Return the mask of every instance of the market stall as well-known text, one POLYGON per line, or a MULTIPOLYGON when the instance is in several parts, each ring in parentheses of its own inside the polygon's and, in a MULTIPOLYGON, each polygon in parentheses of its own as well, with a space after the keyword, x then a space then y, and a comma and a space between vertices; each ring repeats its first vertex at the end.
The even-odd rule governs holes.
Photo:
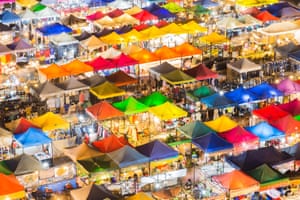
POLYGON ((1 179, 0 194, 0 198, 5 199, 18 199, 25 198, 25 190, 23 186, 19 182, 16 178, 15 176, 10 176, 0 173, 1 179))
POLYGON ((79 189, 73 190, 70 192, 71 196, 74 200, 80 200, 85 199, 89 200, 101 198, 101 199, 105 199, 108 198, 112 200, 116 200, 120 199, 120 196, 118 196, 109 191, 106 186, 102 185, 90 184, 90 185, 83 187, 79 189))

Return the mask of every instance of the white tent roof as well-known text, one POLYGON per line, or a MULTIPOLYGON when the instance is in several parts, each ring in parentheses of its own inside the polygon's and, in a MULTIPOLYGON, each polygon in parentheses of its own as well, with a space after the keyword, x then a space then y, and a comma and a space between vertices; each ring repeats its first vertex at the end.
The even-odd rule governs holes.
POLYGON ((52 9, 48 7, 46 7, 46 8, 40 11, 35 12, 36 16, 39 18, 58 18, 61 16, 52 9))
POLYGON ((238 72, 239 73, 246 73, 248 72, 261 70, 261 66, 245 58, 238 60, 232 63, 228 63, 227 66, 227 67, 232 69, 233 70, 238 72))
POLYGON ((27 8, 26 10, 19 15, 20 16, 22 21, 26 20, 30 20, 38 18, 38 16, 33 12, 29 9, 27 8))
POLYGON ((121 10, 125 9, 128 9, 132 7, 133 7, 133 3, 130 1, 117 0, 115 1, 107 4, 108 8, 109 7, 123 9, 121 10))
POLYGON ((122 52, 112 47, 111 47, 104 52, 100 53, 100 56, 104 58, 105 59, 112 59, 117 57, 121 55, 122 52))
POLYGON ((221 29, 225 29, 224 30, 237 28, 244 27, 245 25, 235 18, 231 17, 227 17, 220 20, 221 21, 216 22, 217 27, 221 29))
POLYGON ((300 30, 300 26, 297 24, 289 21, 285 21, 285 22, 274 23, 265 28, 264 28, 257 30, 263 34, 268 35, 280 35, 284 34, 293 33, 300 30))
POLYGON ((8 131, 5 129, 0 127, 0 144, 3 146, 10 146, 12 142, 13 135, 12 132, 8 131))
POLYGON ((245 14, 238 18, 238 20, 244 24, 245 24, 245 26, 260 25, 263 23, 259 20, 251 16, 252 15, 245 14))
POLYGON ((66 33, 62 33, 57 35, 51 36, 49 36, 49 41, 55 44, 56 45, 60 46, 64 45, 73 44, 79 43, 79 41, 77 40, 72 36, 66 33))

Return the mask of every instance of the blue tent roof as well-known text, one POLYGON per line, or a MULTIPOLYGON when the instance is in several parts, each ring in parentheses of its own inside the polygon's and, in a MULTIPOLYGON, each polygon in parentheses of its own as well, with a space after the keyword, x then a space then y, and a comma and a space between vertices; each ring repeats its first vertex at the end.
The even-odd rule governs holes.
POLYGON ((143 10, 146 10, 151 13, 153 11, 161 8, 161 7, 154 3, 152 3, 152 4, 148 6, 143 8, 143 10))
POLYGON ((212 133, 208 133, 207 135, 201 136, 197 138, 193 138, 192 141, 193 144, 198 147, 206 153, 214 153, 222 151, 229 150, 233 149, 233 145, 217 135, 218 134, 212 133))
POLYGON ((249 131, 259 137, 261 141, 265 141, 274 139, 279 138, 285 137, 285 133, 276 128, 270 125, 266 122, 261 122, 253 126, 247 127, 244 128, 249 131))
POLYGON ((153 141, 137 147, 136 146, 136 150, 145 156, 149 157, 150 161, 159 160, 167 158, 174 157, 178 156, 178 152, 174 150, 174 149, 163 143, 158 140, 155 140, 153 141))
POLYGON ((272 14, 273 15, 277 17, 280 17, 280 11, 281 9, 286 7, 290 7, 290 6, 287 2, 283 2, 281 3, 273 4, 261 9, 261 11, 265 11, 265 10, 272 14))
POLYGON ((205 8, 209 8, 218 6, 219 4, 210 0, 199 0, 193 3, 196 4, 200 4, 205 8))
POLYGON ((258 100, 258 97, 252 93, 248 91, 242 87, 239 87, 232 91, 228 92, 227 91, 224 95, 229 99, 238 104, 241 104, 256 101, 254 100, 258 100))
POLYGON ((127 145, 125 145, 125 146, 115 151, 111 152, 107 154, 119 167, 120 168, 128 167, 129 166, 149 162, 149 158, 140 153, 131 147, 127 145))
POLYGON ((68 33, 72 32, 72 29, 67 26, 63 25, 59 23, 53 23, 55 24, 46 25, 40 28, 38 28, 38 32, 39 30, 44 36, 48 36, 53 35, 64 33, 68 33))
POLYGON ((262 83, 259 85, 257 85, 251 88, 247 89, 250 92, 254 94, 260 99, 265 99, 272 98, 280 96, 283 96, 283 93, 277 89, 271 86, 270 84, 266 83, 262 83))
POLYGON ((40 145, 44 144, 51 143, 52 139, 47 136, 46 135, 41 129, 34 128, 30 128, 25 132, 20 134, 16 134, 15 137, 17 141, 21 144, 22 144, 23 147, 27 147, 40 145))
POLYGON ((167 9, 163 8, 159 8, 157 9, 156 9, 152 11, 151 10, 151 14, 155 15, 156 16, 160 19, 164 19, 175 18, 176 16, 176 15, 168 11, 167 9))
POLYGON ((298 51, 293 52, 289 54, 288 53, 288 57, 294 59, 298 61, 300 61, 300 50, 298 51))
POLYGON ((12 12, 6 10, 0 15, 0 19, 2 23, 7 23, 5 24, 14 23, 20 21, 21 18, 19 16, 12 12))
POLYGON ((208 106, 208 107, 213 108, 223 108, 233 106, 237 104, 223 95, 219 94, 220 93, 216 93, 212 95, 207 97, 202 98, 200 101, 208 106))
POLYGON ((94 7, 105 6, 109 3, 115 1, 113 0, 86 0, 86 2, 89 6, 90 7, 94 7))

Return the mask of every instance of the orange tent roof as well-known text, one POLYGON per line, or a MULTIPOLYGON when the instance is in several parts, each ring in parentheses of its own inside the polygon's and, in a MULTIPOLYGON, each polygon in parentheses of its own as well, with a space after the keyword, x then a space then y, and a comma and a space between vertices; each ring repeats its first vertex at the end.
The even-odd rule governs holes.
POLYGON ((47 78, 48 79, 53 79, 65 76, 68 76, 68 72, 67 72, 57 65, 57 64, 54 63, 45 68, 40 68, 39 71, 41 71, 47 78))
POLYGON ((185 43, 182 44, 173 48, 172 48, 175 52, 179 53, 182 57, 195 55, 200 54, 202 54, 202 50, 199 49, 190 44, 185 42, 185 43))
POLYGON ((167 47, 168 46, 164 46, 160 48, 155 51, 154 54, 162 60, 175 58, 180 57, 181 57, 181 55, 173 50, 167 47))
POLYGON ((25 197, 25 193, 24 188, 15 177, 14 175, 7 175, 0 173, 0 181, 1 179, 0 186, 0 199, 20 199, 24 197, 25 197))
POLYGON ((143 49, 140 51, 129 55, 134 59, 137 60, 139 64, 141 64, 151 62, 158 61, 159 59, 160 58, 155 55, 155 54, 151 52, 146 49, 143 49))
POLYGON ((276 21, 280 19, 276 17, 269 12, 267 11, 263 11, 261 12, 254 17, 256 18, 263 22, 272 21, 276 21))
POLYGON ((61 66, 61 67, 64 71, 68 72, 68 75, 76 75, 82 73, 93 71, 93 68, 92 67, 77 59, 74 60, 68 63, 61 66))
POLYGON ((124 139, 118 137, 112 134, 112 135, 109 136, 101 140, 96 141, 92 143, 93 146, 97 148, 100 152, 107 153, 117 150, 121 148, 127 144, 124 143, 124 139))
POLYGON ((91 114, 90 115, 98 120, 104 120, 116 117, 120 117, 124 115, 124 113, 115 108, 110 104, 106 101, 103 101, 86 108, 87 113, 91 114))

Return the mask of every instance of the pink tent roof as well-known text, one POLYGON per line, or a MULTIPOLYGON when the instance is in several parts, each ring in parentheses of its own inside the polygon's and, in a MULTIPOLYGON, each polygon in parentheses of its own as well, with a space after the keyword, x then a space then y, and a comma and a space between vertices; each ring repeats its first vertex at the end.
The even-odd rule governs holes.
POLYGON ((107 69, 115 68, 115 65, 111 62, 106 59, 105 59, 100 56, 91 61, 86 62, 86 64, 87 64, 93 67, 95 72, 96 71, 107 69))
POLYGON ((190 69, 183 71, 187 74, 193 77, 198 80, 204 80, 212 78, 217 78, 218 76, 219 75, 215 72, 206 67, 204 64, 201 64, 197 66, 190 69))
POLYGON ((228 131, 222 132, 218 134, 218 135, 226 140, 231 143, 235 145, 240 145, 243 143, 253 142, 257 142, 259 139, 257 136, 249 132, 242 127, 240 126, 236 126, 236 127, 228 131))
POLYGON ((86 16, 86 19, 92 21, 94 21, 100 19, 105 16, 101 11, 96 11, 96 12, 90 15, 86 16))
POLYGON ((287 103, 278 105, 279 108, 289 113, 294 116, 299 115, 300 113, 300 101, 297 99, 294 100, 287 103))
POLYGON ((111 60, 115 67, 117 68, 127 66, 138 64, 138 61, 134 59, 129 56, 128 56, 123 53, 121 55, 116 58, 111 60))
POLYGON ((284 132, 284 133, 289 135, 294 133, 299 132, 300 128, 300 121, 295 120, 291 115, 287 115, 281 118, 277 118, 279 119, 269 121, 270 124, 280 130, 284 132))
POLYGON ((267 11, 263 11, 261 12, 254 17, 263 22, 272 21, 276 21, 280 19, 274 16, 270 13, 267 11))
POLYGON ((276 120, 285 116, 289 115, 289 113, 283 110, 277 106, 275 105, 271 105, 260 109, 254 110, 253 109, 253 114, 267 121, 274 120, 276 120))
POLYGON ((152 14, 146 10, 144 10, 140 12, 133 15, 132 16, 138 19, 139 20, 141 21, 139 22, 144 22, 154 20, 158 20, 158 17, 152 14))
POLYGON ((300 92, 300 84, 297 83, 287 78, 283 80, 277 85, 277 89, 284 93, 284 95, 294 94, 295 93, 300 92))
POLYGON ((111 18, 113 18, 118 17, 124 14, 125 13, 121 10, 117 8, 117 9, 114 10, 106 14, 111 18))

